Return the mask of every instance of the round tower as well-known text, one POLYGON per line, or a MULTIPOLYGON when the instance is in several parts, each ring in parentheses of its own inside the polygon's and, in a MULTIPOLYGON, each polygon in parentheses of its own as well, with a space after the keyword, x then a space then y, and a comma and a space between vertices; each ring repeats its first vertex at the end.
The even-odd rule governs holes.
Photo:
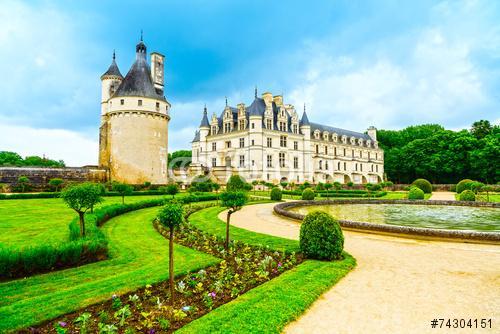
POLYGON ((116 63, 116 56, 114 50, 113 53, 112 62, 108 69, 101 77, 101 114, 103 115, 107 108, 107 104, 110 98, 115 92, 118 88, 123 80, 123 76, 122 76, 116 63))
POLYGON ((163 85, 163 56, 155 52, 156 63, 152 71, 147 59, 147 49, 142 39, 136 46, 136 60, 126 75, 115 90, 109 90, 110 95, 107 101, 103 118, 106 131, 100 143, 100 165, 108 169, 111 180, 133 184, 142 184, 147 181, 156 184, 167 184, 168 125, 170 118, 170 105, 164 96, 163 87, 157 84, 159 80, 163 85))

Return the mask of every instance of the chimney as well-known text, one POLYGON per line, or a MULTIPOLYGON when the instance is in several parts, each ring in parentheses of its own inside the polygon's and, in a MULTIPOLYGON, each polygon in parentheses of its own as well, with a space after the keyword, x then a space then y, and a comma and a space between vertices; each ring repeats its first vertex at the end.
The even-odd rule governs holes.
POLYGON ((269 92, 266 92, 262 94, 262 97, 266 105, 266 106, 270 106, 272 103, 273 99, 273 95, 269 92))
POLYGON ((377 130, 374 126, 370 126, 367 131, 368 136, 375 142, 377 141, 377 130))
POLYGON ((274 103, 278 106, 282 106, 283 104, 283 99, 282 95, 277 95, 273 97, 273 99, 274 103))
POLYGON ((156 89, 161 91, 161 94, 165 93, 164 92, 164 62, 165 56, 159 53, 155 52, 154 52, 152 53, 151 54, 151 76, 153 84, 156 89))

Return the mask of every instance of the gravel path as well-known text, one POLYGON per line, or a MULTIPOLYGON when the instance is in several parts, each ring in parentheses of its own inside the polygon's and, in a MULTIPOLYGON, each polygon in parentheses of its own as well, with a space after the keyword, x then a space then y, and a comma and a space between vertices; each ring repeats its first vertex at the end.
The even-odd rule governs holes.
MULTIPOLYGON (((478 333, 500 332, 500 246, 415 240, 344 231, 345 239, 345 249, 357 259, 358 266, 336 285, 322 296, 296 321, 284 328, 286 333, 478 333), (430 323, 433 318, 493 318, 493 329, 431 329, 430 323)), ((299 223, 275 215, 272 210, 274 203, 247 206, 232 216, 231 220, 234 225, 254 231, 298 240, 299 223)))
POLYGON ((430 198, 428 199, 433 200, 439 200, 454 201, 456 200, 455 195, 457 193, 451 192, 433 192, 430 198))

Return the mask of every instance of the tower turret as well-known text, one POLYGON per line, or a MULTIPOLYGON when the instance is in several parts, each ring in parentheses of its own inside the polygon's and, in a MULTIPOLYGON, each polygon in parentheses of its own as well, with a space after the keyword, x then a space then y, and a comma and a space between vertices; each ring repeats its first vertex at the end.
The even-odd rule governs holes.
POLYGON ((102 88, 101 97, 101 112, 103 115, 106 111, 107 102, 111 98, 118 88, 123 80, 123 77, 116 63, 116 55, 114 51, 113 52, 112 62, 108 69, 101 77, 101 84, 102 88))

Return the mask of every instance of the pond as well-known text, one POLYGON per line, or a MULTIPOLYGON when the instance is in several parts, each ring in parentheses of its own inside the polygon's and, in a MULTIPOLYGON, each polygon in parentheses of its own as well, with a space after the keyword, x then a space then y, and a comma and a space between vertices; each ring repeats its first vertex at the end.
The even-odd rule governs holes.
POLYGON ((500 209, 496 208, 457 206, 431 205, 385 204, 341 204, 337 205, 324 205, 306 206, 291 208, 290 211, 299 213, 304 215, 315 210, 322 210, 327 212, 338 219, 372 223, 442 229, 465 230, 500 232, 500 209))

